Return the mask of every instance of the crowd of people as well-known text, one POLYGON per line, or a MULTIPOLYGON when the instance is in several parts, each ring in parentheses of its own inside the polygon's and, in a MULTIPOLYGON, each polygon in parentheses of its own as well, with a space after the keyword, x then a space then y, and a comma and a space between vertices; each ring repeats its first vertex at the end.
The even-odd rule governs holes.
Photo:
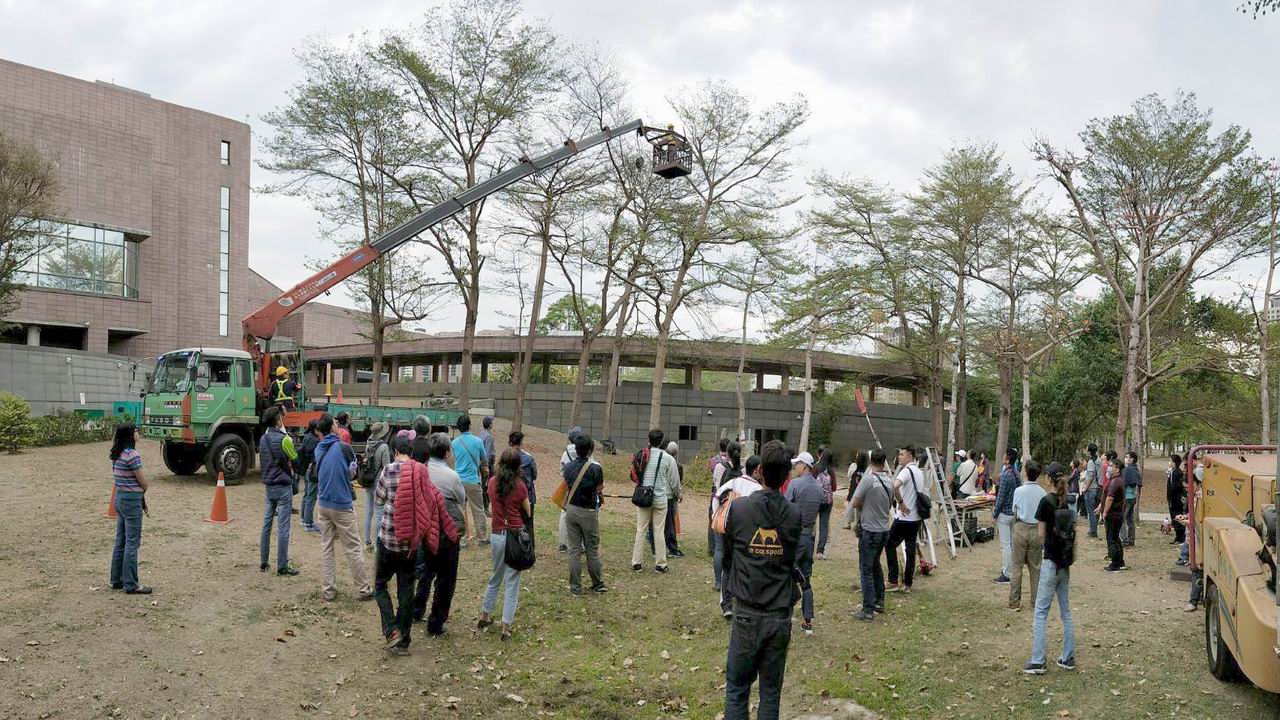
MULTIPOLYGON (((509 434, 507 448, 497 455, 489 416, 475 435, 468 416, 459 417, 456 437, 432 430, 425 416, 393 436, 385 423, 372 424, 362 456, 353 450, 349 417, 324 414, 310 424, 298 443, 285 431, 280 407, 266 409, 258 451, 264 491, 259 570, 268 571, 273 530, 276 548, 275 573, 286 577, 300 574, 289 558, 292 497, 302 491, 302 529, 320 535, 321 597, 330 602, 339 596, 334 559, 340 547, 351 572, 355 599, 375 601, 387 652, 408 654, 414 622, 425 622, 428 635, 445 633, 457 583, 461 549, 472 542, 490 548, 491 569, 476 623, 480 631, 499 623, 502 640, 512 637, 523 572, 533 564, 532 534, 538 467, 519 430, 509 434), (355 509, 360 489, 364 496, 362 525, 355 509)), ((759 682, 759 718, 777 717, 795 604, 799 603, 803 633, 813 634, 817 600, 811 580, 815 563, 826 558, 838 476, 831 450, 820 447, 817 458, 773 440, 745 459, 741 443, 723 439, 708 463, 713 485, 708 510, 708 545, 718 608, 731 625, 726 671, 726 718, 745 718, 751 685, 759 682)), ((956 451, 950 470, 950 492, 956 499, 994 492, 993 520, 1000 537, 1001 572, 994 582, 1009 585, 1008 608, 1023 608, 1023 570, 1034 615, 1028 674, 1046 672, 1046 620, 1056 599, 1064 628, 1064 643, 1056 665, 1069 670, 1076 666, 1069 589, 1077 522, 1087 522, 1087 537, 1098 539, 1100 517, 1107 541, 1108 573, 1126 570, 1124 549, 1134 545, 1142 478, 1135 452, 1122 458, 1089 444, 1083 459, 1043 466, 1008 449, 995 476, 984 452, 956 451)), ((911 592, 917 568, 931 568, 917 550, 928 538, 922 527, 938 504, 914 447, 899 447, 892 465, 884 449, 857 452, 848 468, 843 524, 856 534, 861 602, 855 619, 870 623, 887 611, 886 594, 911 592)), ((606 479, 592 437, 576 426, 569 433, 552 502, 560 507, 559 550, 567 556, 569 593, 608 593, 600 550, 600 518, 606 479), (584 559, 590 583, 582 582, 584 559)), ((685 469, 679 461, 679 445, 656 428, 630 462, 635 526, 631 570, 642 573, 649 555, 656 574, 668 573, 670 558, 683 556, 677 538, 685 469)), ((137 580, 137 558, 147 486, 133 426, 119 427, 111 453, 118 520, 111 565, 111 587, 132 594, 153 592, 137 580)), ((1175 454, 1168 469, 1169 526, 1186 564, 1186 478, 1175 454)), ((1194 584, 1188 610, 1196 607, 1199 584, 1194 584)))

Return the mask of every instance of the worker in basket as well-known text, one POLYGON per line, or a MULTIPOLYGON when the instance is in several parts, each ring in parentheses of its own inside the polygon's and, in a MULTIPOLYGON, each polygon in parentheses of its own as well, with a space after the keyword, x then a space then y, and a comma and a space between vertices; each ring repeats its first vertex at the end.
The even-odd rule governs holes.
POLYGON ((283 366, 278 366, 275 372, 276 378, 271 385, 272 403, 279 406, 288 413, 295 410, 295 399, 300 387, 290 376, 289 370, 283 366))

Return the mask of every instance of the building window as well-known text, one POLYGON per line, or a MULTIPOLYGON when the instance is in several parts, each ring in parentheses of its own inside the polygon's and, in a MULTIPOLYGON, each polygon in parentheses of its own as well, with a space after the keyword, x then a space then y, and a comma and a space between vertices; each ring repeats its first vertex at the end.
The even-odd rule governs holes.
MULTIPOLYGON (((230 189, 224 186, 220 188, 220 199, 219 262, 219 320, 219 335, 228 336, 229 285, 230 223, 230 189)), ((224 152, 228 152, 227 148, 228 144, 224 142, 224 152)), ((226 157, 224 153, 224 162, 226 157)))
POLYGON ((223 165, 230 165, 230 142, 225 140, 220 142, 220 163, 223 165))
POLYGON ((681 425, 679 428, 679 440, 697 441, 698 437, 698 426, 694 425, 681 425))
POLYGON ((15 275, 15 283, 37 287, 84 292, 119 297, 136 298, 138 294, 138 243, 130 239, 122 232, 69 223, 43 223, 35 236, 37 251, 15 275))

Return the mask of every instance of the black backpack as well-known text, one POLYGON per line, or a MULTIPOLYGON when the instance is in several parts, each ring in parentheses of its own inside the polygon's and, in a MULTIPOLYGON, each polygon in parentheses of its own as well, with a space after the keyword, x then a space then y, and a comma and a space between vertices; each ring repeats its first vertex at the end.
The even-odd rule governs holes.
POLYGON ((365 454, 359 466, 358 473, 358 481, 361 487, 368 488, 375 486, 379 475, 383 467, 375 464, 377 451, 384 443, 380 441, 375 441, 367 444, 365 454))
POLYGON ((1069 506, 1055 508, 1054 521, 1051 530, 1053 543, 1058 549, 1061 562, 1060 570, 1069 567, 1074 563, 1075 540, 1075 509, 1069 506))
POLYGON ((931 497, 926 494, 921 492, 920 487, 915 483, 916 476, 914 472, 920 468, 908 466, 908 472, 911 477, 913 488, 916 492, 915 504, 917 513, 921 521, 930 519, 932 510, 932 502, 931 497))

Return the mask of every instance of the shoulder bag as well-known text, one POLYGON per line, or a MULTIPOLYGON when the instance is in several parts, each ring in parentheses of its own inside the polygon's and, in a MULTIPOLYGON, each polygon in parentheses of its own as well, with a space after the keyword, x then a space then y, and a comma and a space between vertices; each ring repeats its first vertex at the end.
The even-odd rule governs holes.
POLYGON ((571 487, 568 485, 567 480, 562 478, 561 482, 551 497, 551 502, 562 510, 564 510, 572 499, 591 464, 590 460, 586 460, 583 465, 571 487))
MULTIPOLYGON (((632 504, 639 508, 651 508, 654 504, 654 489, 653 485, 644 485, 643 480, 635 488, 633 492, 633 496, 631 500, 632 504)), ((656 483, 658 474, 661 470, 661 461, 662 457, 660 454, 656 463, 654 481, 656 483)))

